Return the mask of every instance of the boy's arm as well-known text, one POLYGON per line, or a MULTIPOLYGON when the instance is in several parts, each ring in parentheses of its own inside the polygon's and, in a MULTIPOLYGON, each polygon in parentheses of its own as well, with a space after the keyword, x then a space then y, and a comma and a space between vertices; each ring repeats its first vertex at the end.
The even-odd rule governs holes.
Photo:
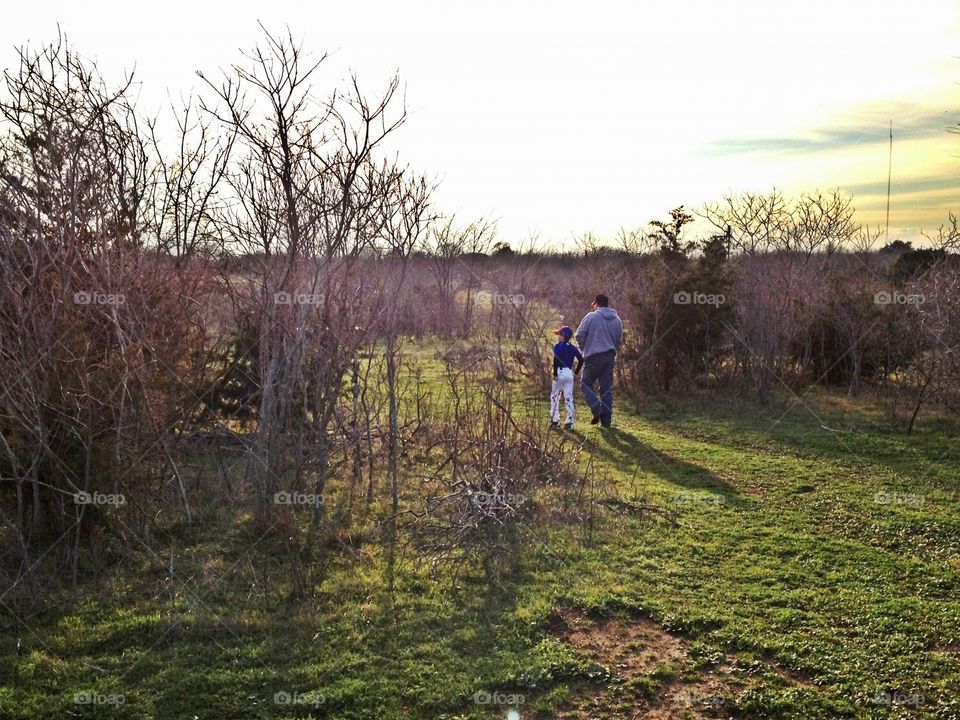
POLYGON ((555 380, 557 377, 558 371, 560 364, 559 358, 555 354, 553 360, 553 371, 552 373, 555 380))
POLYGON ((583 362, 583 358, 582 354, 578 348, 574 348, 575 352, 575 357, 577 361, 576 367, 574 370, 574 375, 578 375, 581 369, 583 362))

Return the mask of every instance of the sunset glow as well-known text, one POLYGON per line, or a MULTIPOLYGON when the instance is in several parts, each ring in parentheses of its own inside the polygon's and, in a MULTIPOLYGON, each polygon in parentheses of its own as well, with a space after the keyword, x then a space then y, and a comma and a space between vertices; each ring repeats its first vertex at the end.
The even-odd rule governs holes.
POLYGON ((659 4, 543 2, 474 4, 441 2, 339 4, 166 3, 144 15, 118 3, 52 3, 7 10, 0 32, 6 67, 14 63, 17 44, 50 42, 60 25, 78 51, 99 61, 108 79, 119 80, 120 68, 136 69, 142 110, 169 120, 166 104, 197 88, 196 69, 212 73, 259 37, 258 18, 268 29, 288 26, 312 53, 332 52, 322 80, 334 85, 352 67, 367 92, 374 95, 393 71, 400 71, 411 116, 399 139, 405 159, 440 181, 437 199, 445 211, 499 219, 501 237, 518 244, 535 232, 543 243, 563 244, 587 230, 609 238, 620 226, 638 227, 681 204, 691 208, 731 192, 779 187, 789 193, 838 188, 853 196, 861 224, 884 224, 890 120, 894 130, 891 236, 916 240, 960 208, 960 136, 946 132, 960 120, 960 6, 949 0, 924 0, 909 3, 819 2, 776 4, 749 1, 719 3, 701 1, 659 4))

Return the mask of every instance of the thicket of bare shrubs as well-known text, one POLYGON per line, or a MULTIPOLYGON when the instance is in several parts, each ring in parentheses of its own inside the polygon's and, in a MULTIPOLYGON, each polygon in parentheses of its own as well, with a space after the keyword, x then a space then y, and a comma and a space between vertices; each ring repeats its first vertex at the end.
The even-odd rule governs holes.
POLYGON ((718 386, 767 400, 783 389, 821 383, 858 393, 869 385, 888 397, 893 417, 910 429, 926 402, 959 407, 960 286, 956 221, 932 238, 934 249, 871 248, 876 237, 853 224, 851 204, 839 195, 739 195, 701 209, 718 234, 698 243, 684 237, 692 216, 680 207, 645 230, 623 232, 614 247, 585 236, 577 253, 512 252, 487 221, 460 224, 431 208, 431 184, 382 149, 406 119, 395 80, 371 100, 355 80, 323 100, 311 83, 317 66, 290 37, 266 36, 264 42, 180 110, 173 141, 136 114, 128 80, 112 87, 62 41, 38 52, 23 49, 19 66, 6 72, 0 114, 0 500, 4 567, 17 568, 9 587, 33 596, 39 561, 76 579, 81 567, 102 565, 109 553, 141 552, 161 525, 249 517, 255 533, 283 536, 291 559, 293 593, 312 592, 329 548, 347 541, 358 518, 394 548, 401 532, 429 560, 476 561, 491 576, 499 572, 511 546, 557 509, 593 519, 595 484, 574 449, 543 431, 542 406, 518 407, 517 396, 545 393, 550 378, 549 332, 558 322, 576 325, 599 290, 609 293, 628 327, 619 369, 622 387, 636 396, 718 386), (429 339, 441 348, 444 380, 426 382, 410 338, 429 339))
POLYGON ((910 430, 922 405, 933 398, 950 408, 956 408, 956 327, 956 284, 960 269, 955 223, 935 237, 936 250, 869 249, 875 239, 846 220, 848 204, 838 198, 804 197, 790 205, 775 192, 762 203, 750 195, 728 199, 728 208, 707 207, 704 214, 725 231, 700 244, 695 257, 663 243, 648 256, 641 291, 631 297, 628 278, 623 278, 625 316, 634 330, 623 359, 624 375, 637 394, 670 391, 695 384, 736 388, 764 400, 811 385, 834 386, 855 395, 868 386, 885 390, 892 418, 910 430), (757 239, 755 230, 737 223, 743 208, 755 206, 782 208, 783 218, 762 223, 780 228, 778 236, 757 239), (842 216, 840 220, 823 218, 822 214, 842 216))

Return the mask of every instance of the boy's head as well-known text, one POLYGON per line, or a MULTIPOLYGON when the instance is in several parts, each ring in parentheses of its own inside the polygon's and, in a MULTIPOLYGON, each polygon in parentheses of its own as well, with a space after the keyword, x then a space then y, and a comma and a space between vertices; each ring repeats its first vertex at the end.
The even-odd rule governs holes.
POLYGON ((554 331, 560 341, 569 341, 573 334, 573 330, 568 326, 564 326, 554 331))

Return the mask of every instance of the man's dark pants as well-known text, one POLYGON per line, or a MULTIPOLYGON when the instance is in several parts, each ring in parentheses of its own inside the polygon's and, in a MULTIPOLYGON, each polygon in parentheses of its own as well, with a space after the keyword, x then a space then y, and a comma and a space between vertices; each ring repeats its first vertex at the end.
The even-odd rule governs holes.
POLYGON ((601 424, 605 427, 611 425, 612 413, 612 392, 614 377, 615 351, 610 351, 592 355, 584 359, 581 383, 585 399, 595 416, 599 416, 601 424), (593 387, 599 383, 599 396, 593 387))

